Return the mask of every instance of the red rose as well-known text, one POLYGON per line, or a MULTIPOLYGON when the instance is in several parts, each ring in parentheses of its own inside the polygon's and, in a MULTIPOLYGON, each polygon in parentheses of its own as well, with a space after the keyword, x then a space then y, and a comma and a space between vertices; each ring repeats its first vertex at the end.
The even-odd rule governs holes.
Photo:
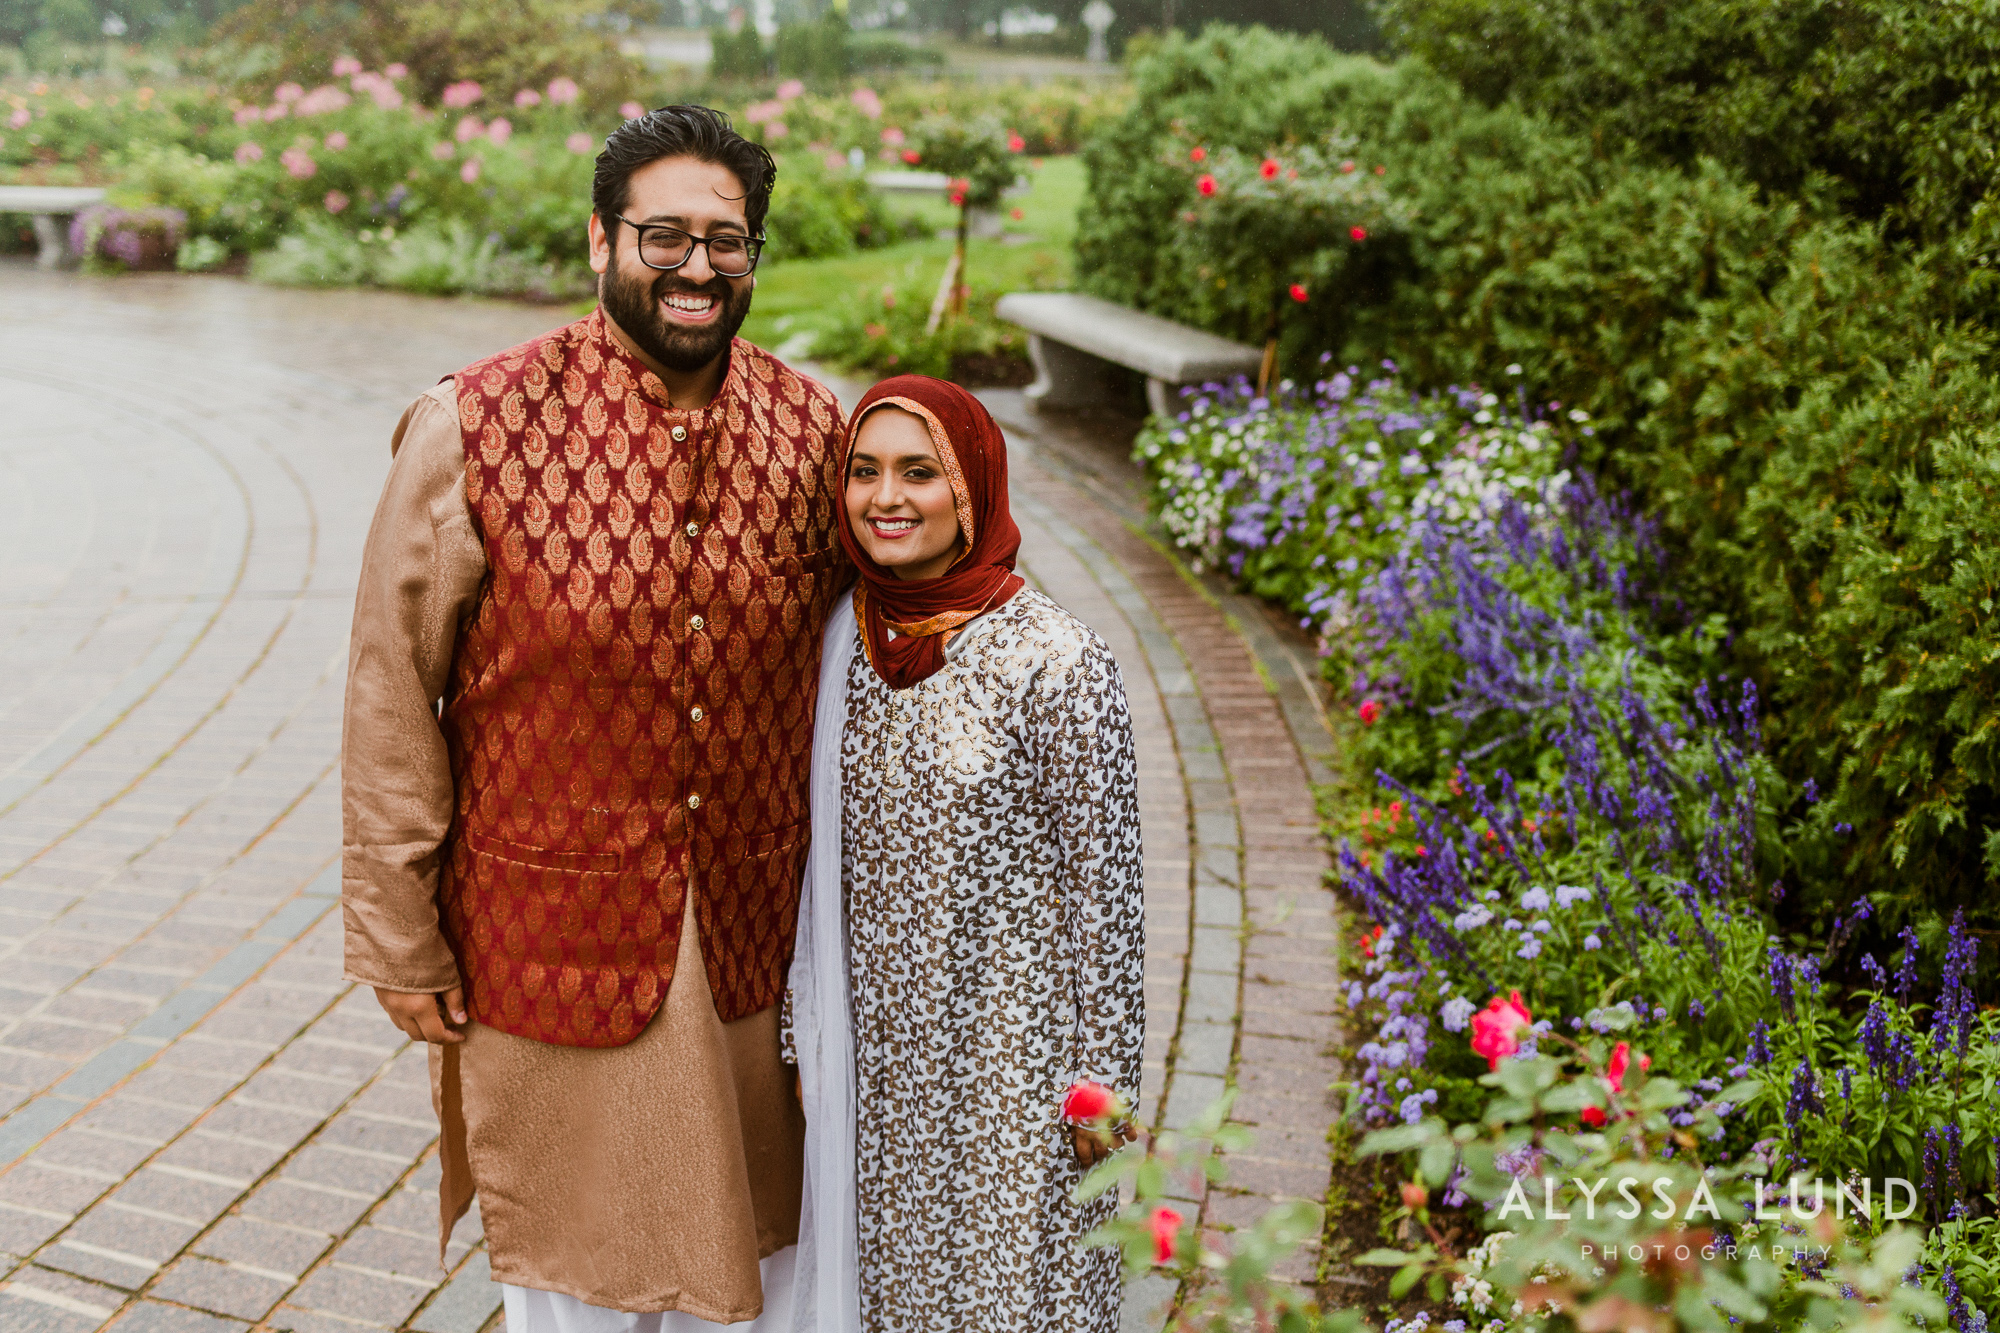
POLYGON ((1375 944, 1383 934, 1383 927, 1376 925, 1371 932, 1364 933, 1358 937, 1358 945, 1365 956, 1372 959, 1376 956, 1375 949, 1375 944))
POLYGON ((904 149, 901 155, 902 159, 906 164, 915 165, 921 160, 921 155, 919 151, 915 149, 904 149))
POLYGON ((1426 845, 1418 844, 1415 849, 1416 855, 1421 858, 1427 857, 1427 850, 1426 845))
POLYGON ((1429 1191, 1421 1184, 1413 1181, 1404 1183, 1401 1188, 1401 1198, 1405 1207, 1412 1209, 1422 1208, 1426 1205, 1429 1191))
POLYGON ((1342 163, 1340 169, 1343 174, 1351 174, 1356 170, 1356 165, 1353 161, 1349 160, 1342 163))
POLYGON ((1010 131, 1008 137, 1008 147, 1010 152, 1019 153, 1025 150, 1025 140, 1016 132, 1010 131))
MULTIPOLYGON (((1623 1081, 1630 1068, 1631 1059, 1629 1043, 1621 1041, 1615 1047, 1607 1065, 1607 1083, 1613 1093, 1624 1093, 1623 1081)), ((1639 1064, 1642 1071, 1650 1069, 1650 1058, 1642 1054, 1639 1058, 1639 1064)))
POLYGON ((1305 303, 1308 299, 1308 290, 1303 284, 1295 283, 1289 287, 1289 293, 1294 302, 1305 303))
POLYGON ((1367 240, 1368 232, 1364 227, 1357 225, 1350 228, 1350 236, 1353 241, 1360 242, 1367 240))
POLYGON ((1204 161, 1207 155, 1205 148, 1198 146, 1192 149, 1190 153, 1190 161, 1198 164, 1204 161))
POLYGON ((1067 1120, 1079 1123, 1097 1121, 1109 1115, 1115 1107, 1115 1097, 1110 1089, 1090 1080, 1077 1080, 1066 1092, 1062 1102, 1062 1115, 1067 1120))
POLYGON ((1150 1227, 1154 1245, 1155 1263, 1161 1265, 1169 1264, 1174 1261, 1177 1235, 1184 1219, 1180 1213, 1170 1208, 1162 1206, 1156 1208, 1150 1217, 1150 1227))
POLYGON ((1379 718, 1381 711, 1381 706, 1378 701, 1370 699, 1364 701, 1359 707, 1358 714, 1363 725, 1371 725, 1379 718))
POLYGON ((1507 1001, 1494 996, 1487 1008, 1474 1016, 1471 1044, 1473 1052, 1488 1059, 1490 1069, 1496 1070, 1501 1059, 1515 1053, 1519 1044, 1515 1034, 1521 1029, 1532 1026, 1532 1016, 1523 1003, 1518 991, 1513 991, 1507 1001))
POLYGON ((1260 173, 1264 179, 1274 179, 1279 173, 1281 167, 1275 159, 1265 159, 1260 168, 1260 173))
POLYGON ((1211 196, 1215 194, 1217 189, 1217 183, 1215 177, 1210 174, 1204 174, 1198 179, 1197 186, 1199 193, 1204 196, 1211 196))
POLYGON ((1607 1123, 1607 1116, 1602 1109, 1593 1106, 1584 1108, 1579 1117, 1585 1125, 1594 1128, 1600 1128, 1607 1123))
POLYGON ((1382 165, 1377 165, 1374 169, 1374 173, 1379 176, 1386 173, 1386 166, 1382 165))

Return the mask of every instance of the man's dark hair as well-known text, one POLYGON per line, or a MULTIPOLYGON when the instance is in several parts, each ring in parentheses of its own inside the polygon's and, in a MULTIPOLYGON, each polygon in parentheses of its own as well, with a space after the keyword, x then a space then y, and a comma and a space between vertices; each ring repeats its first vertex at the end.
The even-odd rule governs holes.
POLYGON ((629 204, 629 179, 640 167, 665 158, 684 156, 723 167, 734 173, 745 188, 744 207, 749 233, 761 236, 776 174, 776 164, 766 149, 735 132, 726 114, 700 105, 670 105, 626 122, 607 137, 604 149, 596 158, 591 202, 607 234, 615 234, 619 217, 629 204))

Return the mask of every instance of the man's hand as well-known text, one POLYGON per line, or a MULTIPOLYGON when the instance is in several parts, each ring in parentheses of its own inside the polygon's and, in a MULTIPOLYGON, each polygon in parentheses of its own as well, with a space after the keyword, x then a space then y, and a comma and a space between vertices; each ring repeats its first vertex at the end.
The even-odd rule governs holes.
POLYGON ((441 993, 406 993, 375 987, 375 995, 396 1026, 410 1039, 435 1044, 455 1044, 464 1041, 464 1032, 455 1030, 469 1022, 464 1007, 463 987, 455 986, 441 993))
POLYGON ((1086 1125, 1071 1125, 1073 1148, 1082 1170, 1088 1171, 1109 1157, 1120 1148, 1138 1138, 1137 1128, 1128 1121, 1114 1126, 1109 1131, 1100 1131, 1086 1125))

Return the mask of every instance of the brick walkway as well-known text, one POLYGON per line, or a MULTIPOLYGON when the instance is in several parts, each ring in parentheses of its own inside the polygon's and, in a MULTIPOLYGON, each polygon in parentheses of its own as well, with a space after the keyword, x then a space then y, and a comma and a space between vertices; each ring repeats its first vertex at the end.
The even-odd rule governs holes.
MULTIPOLYGON (((0 281, 0 718, 0 1328, 23 1333, 419 1330, 470 1333, 500 1322, 474 1216, 461 1225, 447 1271, 434 1263, 434 1137, 422 1053, 404 1044, 371 999, 339 981, 337 745, 352 579, 397 415, 437 375, 562 320, 562 313, 361 293, 286 293, 225 279, 81 278, 2 264, 0 281)), ((1140 734, 1149 908, 1148 1093, 1156 1123, 1179 1124, 1233 1076, 1260 1142, 1204 1207, 1209 1225, 1228 1225, 1260 1196, 1323 1192, 1331 920, 1309 794, 1311 705, 1268 630, 1208 599, 1120 519, 1128 508, 1045 423, 1023 422, 1016 481, 1027 573, 1104 633, 1125 668, 1140 734)), ((1161 1302, 1151 1289, 1134 1294, 1135 1317, 1161 1302)))

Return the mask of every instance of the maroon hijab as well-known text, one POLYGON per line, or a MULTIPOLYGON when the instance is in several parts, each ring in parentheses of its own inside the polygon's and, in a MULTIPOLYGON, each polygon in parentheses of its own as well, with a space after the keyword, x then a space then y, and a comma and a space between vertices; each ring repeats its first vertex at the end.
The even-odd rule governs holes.
POLYGON ((1021 537, 1009 510, 1005 443, 1000 430, 980 401, 960 386, 926 376, 902 375, 878 383, 864 396, 848 423, 849 460, 864 417, 875 408, 893 405, 924 420, 955 499, 956 514, 967 548, 944 575, 931 580, 905 581, 867 557, 844 517, 839 527, 840 541, 862 577, 855 594, 855 607, 871 667, 893 688, 909 688, 944 665, 944 646, 963 623, 1004 604, 1025 582, 1012 571, 1021 537))

